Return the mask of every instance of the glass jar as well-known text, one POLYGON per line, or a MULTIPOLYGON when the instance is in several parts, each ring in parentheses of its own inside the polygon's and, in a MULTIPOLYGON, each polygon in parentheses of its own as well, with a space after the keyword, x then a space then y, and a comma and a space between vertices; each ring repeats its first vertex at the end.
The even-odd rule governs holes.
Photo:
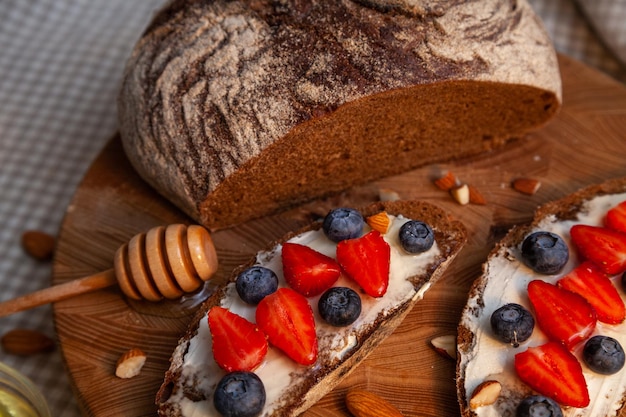
POLYGON ((6 364, 0 363, 0 416, 7 417, 52 417, 44 397, 31 380, 6 364))

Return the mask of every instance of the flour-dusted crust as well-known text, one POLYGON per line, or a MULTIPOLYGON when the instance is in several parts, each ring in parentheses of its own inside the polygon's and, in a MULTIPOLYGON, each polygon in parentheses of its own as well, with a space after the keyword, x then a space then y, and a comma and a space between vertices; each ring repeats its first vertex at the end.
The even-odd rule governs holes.
POLYGON ((235 224, 358 184, 435 162, 452 160, 489 151, 547 122, 561 106, 561 83, 556 56, 548 35, 525 0, 455 0, 446 2, 419 0, 343 0, 330 2, 319 0, 219 0, 211 1, 174 1, 156 15, 129 57, 119 96, 119 126, 124 148, 133 166, 145 180, 197 221, 213 229, 235 224))
MULTIPOLYGON (((267 417, 293 417, 302 413, 333 388, 381 342, 395 330, 409 312, 419 297, 416 297, 391 309, 392 313, 383 321, 379 319, 372 325, 357 332, 358 345, 338 363, 315 363, 306 377, 291 385, 288 391, 282 397, 284 406, 267 417)), ((432 284, 441 277, 446 268, 459 252, 467 240, 466 231, 461 223, 448 217, 447 213, 437 207, 427 203, 411 201, 377 203, 360 210, 363 215, 367 216, 384 210, 390 214, 424 221, 433 227, 437 244, 441 252, 437 258, 423 270, 417 271, 410 280, 416 290, 432 284)), ((176 391, 183 390, 187 398, 195 398, 200 401, 213 394, 200 391, 194 381, 186 380, 181 375, 191 338, 196 334, 199 323, 205 319, 207 311, 214 305, 218 305, 225 294, 220 290, 206 302, 190 325, 188 332, 180 341, 171 359, 171 364, 156 398, 160 415, 172 417, 181 415, 180 405, 170 399, 176 391)), ((279 241, 269 245, 266 250, 271 250, 275 245, 308 230, 317 229, 321 226, 319 222, 296 232, 289 234, 279 241)), ((233 272, 231 280, 235 279, 239 271, 255 263, 254 259, 233 272)))
MULTIPOLYGON (((626 178, 616 178, 603 183, 590 186, 557 200, 544 204, 537 209, 531 223, 513 227, 501 241, 497 243, 484 264, 482 276, 476 279, 469 292, 468 302, 463 311, 458 329, 457 352, 457 393, 461 411, 462 417, 476 417, 476 413, 469 408, 469 400, 472 393, 466 391, 466 369, 474 354, 480 347, 477 343, 473 326, 476 320, 483 315, 483 309, 485 305, 483 294, 487 285, 496 285, 488 279, 487 271, 494 267, 489 264, 499 257, 508 257, 522 242, 527 235, 537 228, 547 218, 554 217, 557 221, 564 220, 575 220, 582 209, 585 202, 599 196, 626 193, 626 178)), ((531 392, 530 388, 523 386, 518 386, 519 390, 515 392, 505 392, 506 398, 500 399, 506 403, 501 407, 514 411, 520 399, 531 392)), ((626 398, 622 398, 614 407, 618 410, 622 408, 626 398)))

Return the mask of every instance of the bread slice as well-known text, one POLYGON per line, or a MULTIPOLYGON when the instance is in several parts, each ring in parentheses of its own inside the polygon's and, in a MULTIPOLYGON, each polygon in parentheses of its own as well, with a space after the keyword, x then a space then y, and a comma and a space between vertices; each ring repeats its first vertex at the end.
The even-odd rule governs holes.
POLYGON ((127 63, 118 102, 120 132, 126 154, 137 172, 153 187, 198 222, 212 229, 236 224, 386 176, 393 175, 436 162, 449 161, 488 152, 545 124, 561 106, 561 80, 555 52, 549 37, 527 1, 478 0, 445 2, 404 0, 276 1, 178 1, 160 10, 137 44, 127 63))
MULTIPOLYGON (((525 289, 529 281, 538 278, 554 283, 579 263, 580 259, 570 241, 569 229, 574 224, 602 225, 604 215, 608 209, 626 199, 626 178, 620 178, 589 187, 538 208, 531 224, 512 228, 504 239, 496 245, 483 267, 483 275, 473 283, 458 329, 457 389, 461 412, 464 417, 515 415, 515 410, 522 398, 531 393, 531 389, 518 378, 513 367, 513 356, 529 347, 543 344, 548 339, 536 325, 531 338, 516 348, 498 341, 492 336, 489 319, 495 309, 508 302, 517 302, 532 311, 525 289), (520 247, 526 235, 538 230, 547 230, 559 234, 569 246, 570 259, 562 271, 554 275, 538 275, 521 263, 520 247), (476 387, 485 380, 498 380, 503 388, 495 403, 472 409, 469 402, 476 387)), ((622 408, 626 397, 626 368, 611 376, 602 376, 589 370, 581 360, 582 346, 578 345, 574 352, 582 365, 592 404, 585 408, 563 407, 564 416, 616 416, 622 408)), ((626 346, 626 324, 609 326, 599 322, 595 332, 613 336, 618 335, 622 346, 626 346)), ((622 298, 626 300, 624 292, 619 290, 622 298)))
MULTIPOLYGON (((316 363, 308 367, 297 364, 272 347, 265 361, 256 371, 265 384, 267 402, 261 415, 265 417, 286 417, 299 415, 334 387, 401 323, 412 307, 435 281, 440 278, 446 268, 459 252, 466 241, 466 230, 460 222, 450 219, 444 211, 428 203, 408 201, 377 203, 361 210, 364 217, 384 211, 393 219, 389 231, 384 235, 392 249, 390 283, 386 294, 380 298, 373 298, 362 293, 354 283, 342 276, 336 285, 351 286, 362 295, 362 310, 358 320, 348 327, 332 327, 320 320, 315 297, 308 299, 315 313, 319 352, 316 363), (410 255, 401 251, 397 235, 400 224, 408 219, 421 220, 431 226, 435 235, 435 245, 424 254, 410 255)), ((330 256, 334 256, 335 245, 323 233, 319 222, 290 235, 279 242, 274 243, 256 257, 233 273, 230 283, 223 287, 205 303, 171 357, 171 364, 156 398, 161 416, 219 416, 212 403, 213 392, 218 381, 224 374, 214 362, 211 350, 211 339, 207 324, 207 312, 212 306, 221 305, 254 321, 254 308, 244 307, 233 287, 237 273, 244 268, 260 263, 269 267, 277 273, 282 286, 286 285, 282 276, 280 252, 282 242, 295 239, 298 243, 310 245, 330 256)))

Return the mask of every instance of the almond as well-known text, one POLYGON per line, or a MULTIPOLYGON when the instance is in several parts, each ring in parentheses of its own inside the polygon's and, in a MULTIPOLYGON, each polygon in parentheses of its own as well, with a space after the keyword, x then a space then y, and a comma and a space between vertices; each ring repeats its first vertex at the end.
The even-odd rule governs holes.
POLYGON ((478 385, 473 392, 470 398, 469 404, 471 409, 476 409, 480 407, 492 404, 496 401, 501 391, 501 386, 500 382, 493 380, 487 380, 478 385))
POLYGON ((367 224, 373 229, 378 231, 382 234, 385 234, 387 232, 390 222, 389 216, 384 211, 368 217, 366 219, 367 224))
POLYGON ((397 201, 401 199, 400 195, 395 191, 387 188, 381 188, 379 191, 379 199, 382 201, 397 201))
POLYGON ((445 175, 435 180, 434 183, 438 188, 444 191, 448 191, 457 186, 458 182, 455 175, 452 172, 448 171, 445 175))
POLYGON ((431 339, 430 343, 439 354, 446 358, 456 360, 456 335, 445 335, 443 336, 439 336, 431 339))
POLYGON ((3 335, 0 342, 5 352, 11 354, 23 356, 28 356, 40 353, 47 353, 55 350, 56 344, 54 340, 39 331, 27 329, 14 329, 3 335))
POLYGON ((371 392, 358 389, 350 389, 346 396, 346 405, 351 414, 355 417, 378 417, 382 416, 389 417, 402 417, 402 413, 388 401, 381 397, 371 392))
POLYGON ((469 188, 467 184, 465 184, 455 187, 450 190, 450 193, 457 203, 461 205, 467 205, 470 201, 469 188))
POLYGON ((50 260, 53 255, 56 243, 54 237, 42 231, 30 230, 22 233, 21 243, 24 250, 27 254, 36 259, 42 261, 50 260))
POLYGON ((115 374, 117 377, 125 379, 134 377, 138 375, 146 361, 147 357, 145 353, 140 348, 132 348, 121 355, 117 362, 116 367, 115 374))
POLYGON ((471 204, 482 205, 486 205, 487 203, 485 198, 475 186, 471 185, 468 184, 469 196, 469 201, 471 204))
POLYGON ((516 178, 512 183, 512 187, 517 191, 521 193, 529 195, 533 195, 537 192, 541 185, 541 182, 535 179, 527 178, 516 178))

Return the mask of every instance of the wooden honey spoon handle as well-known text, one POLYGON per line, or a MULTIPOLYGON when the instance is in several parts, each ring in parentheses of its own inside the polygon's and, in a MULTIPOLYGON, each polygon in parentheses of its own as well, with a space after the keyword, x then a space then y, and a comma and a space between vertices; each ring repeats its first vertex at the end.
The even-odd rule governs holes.
POLYGON ((137 235, 118 249, 114 257, 114 268, 92 275, 47 288, 10 300, 0 303, 0 317, 46 304, 62 300, 118 284, 122 291, 127 297, 138 300, 158 301, 164 298, 175 299, 198 289, 216 273, 218 265, 217 254, 209 232, 200 225, 190 225, 174 224, 166 226, 159 226, 137 235))
POLYGON ((0 303, 0 317, 4 317, 14 313, 29 309, 50 303, 70 298, 78 295, 112 286, 117 284, 117 280, 114 269, 110 269, 100 273, 67 282, 40 290, 0 303))

